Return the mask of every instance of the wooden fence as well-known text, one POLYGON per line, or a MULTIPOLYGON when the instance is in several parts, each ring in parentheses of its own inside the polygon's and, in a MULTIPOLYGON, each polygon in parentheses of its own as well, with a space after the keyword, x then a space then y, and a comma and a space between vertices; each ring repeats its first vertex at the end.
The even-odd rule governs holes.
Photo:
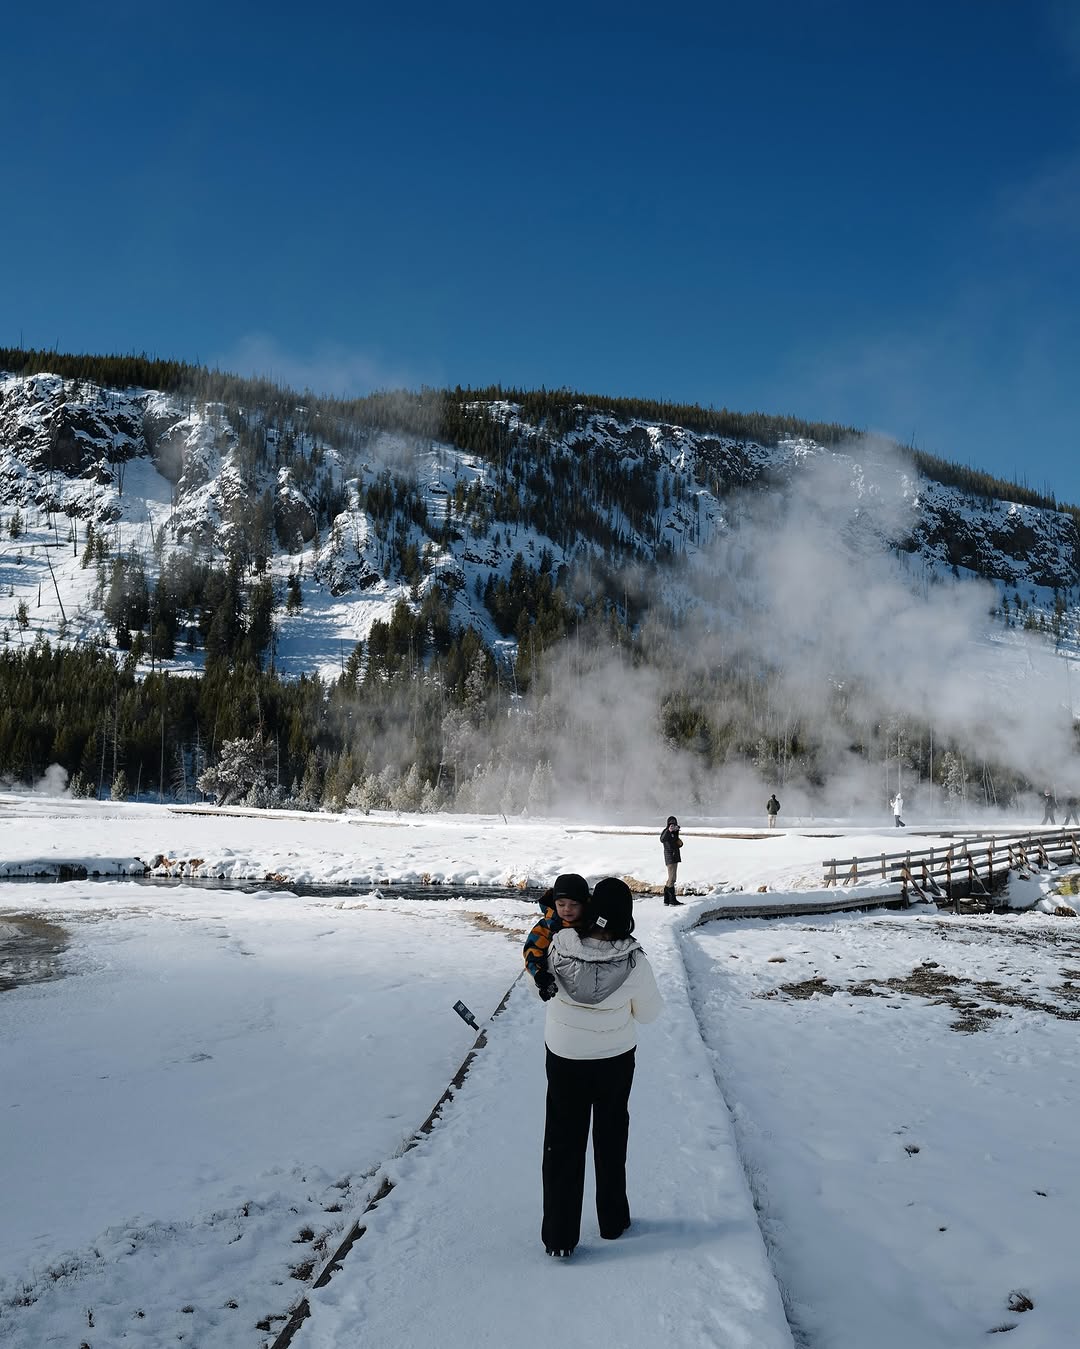
POLYGON ((862 880, 875 879, 899 883, 903 898, 915 897, 935 902, 947 902, 965 896, 989 897, 1010 870, 1031 871, 1062 862, 1080 864, 1080 831, 1062 830, 1003 836, 977 836, 926 849, 909 849, 904 852, 824 861, 825 886, 855 884, 862 880))

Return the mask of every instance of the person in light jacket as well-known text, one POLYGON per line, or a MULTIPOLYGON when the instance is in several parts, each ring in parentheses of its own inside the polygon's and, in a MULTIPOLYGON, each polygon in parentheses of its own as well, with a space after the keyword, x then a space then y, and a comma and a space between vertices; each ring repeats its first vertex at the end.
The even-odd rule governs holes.
POLYGON ((899 790, 891 802, 891 806, 894 816, 894 821, 895 827, 906 827, 901 817, 904 806, 904 800, 902 795, 899 790))
POLYGON ((611 878, 596 883, 590 906, 591 926, 585 935, 570 926, 556 933, 549 948, 548 965, 557 982, 557 993, 546 1005, 545 1033, 547 1088, 543 1167, 543 1204, 542 1241, 549 1256, 570 1257, 579 1241, 588 1142, 591 1122, 597 1215, 601 1238, 618 1239, 631 1223, 626 1187, 626 1162, 629 1120, 628 1104, 634 1073, 637 1023, 655 1020, 663 1005, 651 966, 633 934, 632 893, 623 881, 611 878))

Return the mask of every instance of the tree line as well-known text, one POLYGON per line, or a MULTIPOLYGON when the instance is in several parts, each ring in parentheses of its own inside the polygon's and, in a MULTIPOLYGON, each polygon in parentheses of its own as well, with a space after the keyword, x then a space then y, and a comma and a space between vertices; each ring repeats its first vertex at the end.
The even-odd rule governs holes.
MULTIPOLYGON (((839 727, 851 753, 869 767, 895 760, 907 781, 935 782, 948 797, 1003 806, 1032 787, 1019 773, 982 755, 976 746, 938 737, 927 723, 891 715, 850 682, 832 692, 828 710, 794 701, 782 675, 744 656, 689 675, 681 665, 679 640, 624 623, 618 609, 595 596, 587 618, 556 584, 564 621, 519 636, 518 664, 500 666, 474 629, 453 627, 447 596, 434 587, 415 610, 404 600, 359 643, 333 681, 309 674, 290 681, 248 659, 209 659, 202 674, 178 675, 160 669, 139 678, 132 654, 95 645, 53 646, 41 636, 26 648, 0 647, 0 776, 32 784, 54 763, 68 771, 72 792, 93 797, 242 800, 251 805, 340 810, 558 811, 570 799, 662 809, 667 785, 662 753, 677 754, 694 805, 708 810, 711 794, 737 764, 754 768, 763 781, 826 792, 839 727), (658 672, 650 725, 628 723, 621 704, 621 680, 644 667, 658 672), (593 698, 611 690, 608 713, 598 716, 593 698)), ((550 570, 529 577, 519 570, 518 583, 547 586, 550 570)))

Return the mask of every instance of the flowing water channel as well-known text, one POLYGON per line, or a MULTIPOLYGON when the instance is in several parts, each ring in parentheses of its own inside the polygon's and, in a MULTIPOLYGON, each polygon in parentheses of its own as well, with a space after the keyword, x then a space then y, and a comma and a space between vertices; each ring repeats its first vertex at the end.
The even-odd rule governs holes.
POLYGON ((62 974, 61 958, 69 942, 69 932, 60 925, 32 915, 10 914, 0 917, 0 993, 23 984, 34 983, 56 978, 62 974))

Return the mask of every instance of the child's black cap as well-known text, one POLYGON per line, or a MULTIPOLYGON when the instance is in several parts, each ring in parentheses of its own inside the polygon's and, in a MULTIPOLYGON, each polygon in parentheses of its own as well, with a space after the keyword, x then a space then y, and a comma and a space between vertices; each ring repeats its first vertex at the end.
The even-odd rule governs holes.
POLYGON ((558 876, 552 888, 552 899, 567 898, 575 900, 583 904, 588 904, 590 897, 589 888, 587 882, 581 875, 574 873, 565 873, 558 876))

